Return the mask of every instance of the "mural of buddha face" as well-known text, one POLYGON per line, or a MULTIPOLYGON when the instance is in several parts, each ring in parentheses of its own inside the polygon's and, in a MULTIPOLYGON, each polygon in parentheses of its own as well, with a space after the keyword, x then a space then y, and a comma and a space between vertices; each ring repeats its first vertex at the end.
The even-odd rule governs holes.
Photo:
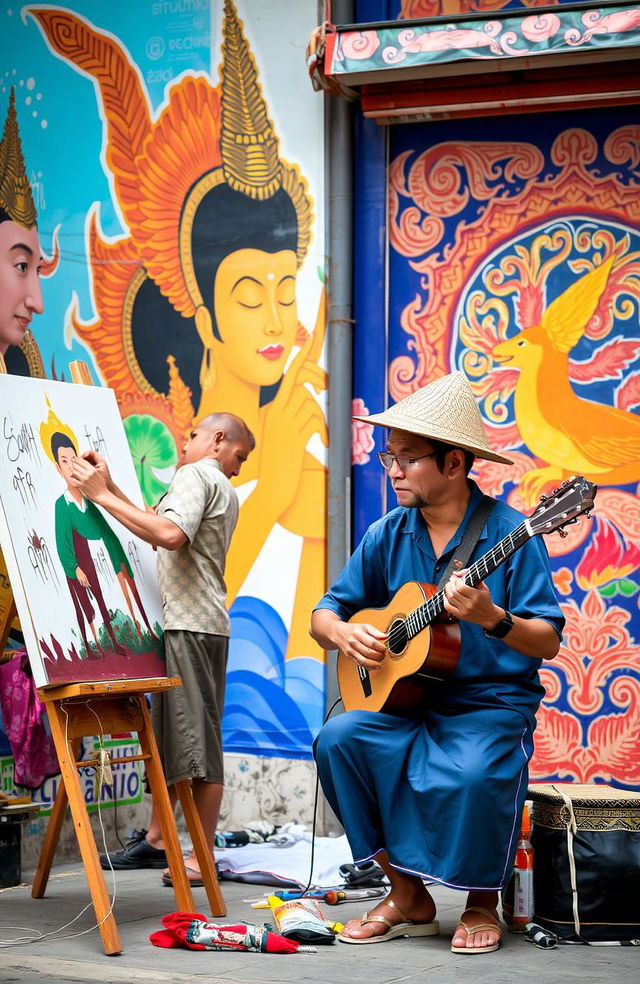
POLYGON ((254 249, 241 249, 227 256, 220 265, 214 287, 214 309, 218 325, 222 327, 224 344, 216 351, 215 361, 225 368, 226 372, 237 374, 249 383, 262 386, 273 385, 279 381, 296 336, 297 312, 295 290, 296 260, 294 251, 286 250, 273 254, 254 249))
MULTIPOLYGON (((194 420, 222 410, 241 417, 255 436, 256 453, 249 456, 234 484, 243 487, 239 517, 225 571, 228 605, 255 597, 260 611, 272 610, 275 618, 268 631, 278 639, 283 662, 303 661, 302 675, 322 682, 321 653, 308 635, 308 612, 325 588, 326 472, 322 447, 329 444, 322 395, 327 380, 322 361, 325 321, 323 250, 308 254, 315 232, 314 200, 300 162, 289 162, 283 154, 244 27, 233 0, 223 0, 222 57, 216 78, 202 71, 186 71, 167 84, 162 103, 153 107, 142 73, 120 39, 61 6, 29 8, 53 52, 95 82, 114 203, 123 222, 122 236, 111 237, 103 231, 101 203, 94 203, 84 224, 94 316, 85 321, 74 296, 67 313, 67 328, 86 344, 104 383, 116 390, 146 502, 155 505, 194 420), (293 560, 280 561, 288 575, 274 591, 274 577, 264 574, 273 545, 283 541, 293 560)), ((322 698, 307 702, 310 721, 320 712, 322 698)), ((260 642, 266 657, 274 650, 271 642, 260 642)), ((256 671, 256 687, 264 687, 263 677, 256 671)))
POLYGON ((296 212, 289 196, 281 188, 265 201, 256 201, 232 189, 226 184, 219 184, 206 194, 196 210, 190 241, 183 246, 188 249, 200 295, 209 317, 199 321, 201 338, 212 364, 206 380, 206 363, 201 379, 204 390, 213 386, 214 380, 226 376, 247 388, 259 390, 260 402, 265 403, 274 395, 295 342, 298 323, 296 293, 298 225, 296 212))

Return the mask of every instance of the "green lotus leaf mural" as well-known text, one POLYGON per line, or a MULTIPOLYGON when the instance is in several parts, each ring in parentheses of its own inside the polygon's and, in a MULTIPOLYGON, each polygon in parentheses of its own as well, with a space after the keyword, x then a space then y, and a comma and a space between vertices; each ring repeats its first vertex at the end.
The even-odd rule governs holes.
POLYGON ((131 454, 145 504, 153 507, 167 490, 169 482, 163 482, 155 473, 176 466, 178 458, 175 441, 167 427, 159 420, 149 414, 134 414, 124 419, 124 426, 131 454))

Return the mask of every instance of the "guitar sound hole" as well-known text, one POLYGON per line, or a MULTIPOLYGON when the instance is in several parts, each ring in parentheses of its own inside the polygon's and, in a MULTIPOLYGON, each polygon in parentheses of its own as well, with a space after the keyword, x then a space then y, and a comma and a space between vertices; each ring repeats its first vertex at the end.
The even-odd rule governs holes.
POLYGON ((408 643, 408 637, 406 625, 403 619, 395 619, 388 628, 389 636, 387 643, 387 648, 392 655, 400 655, 405 649, 408 643))

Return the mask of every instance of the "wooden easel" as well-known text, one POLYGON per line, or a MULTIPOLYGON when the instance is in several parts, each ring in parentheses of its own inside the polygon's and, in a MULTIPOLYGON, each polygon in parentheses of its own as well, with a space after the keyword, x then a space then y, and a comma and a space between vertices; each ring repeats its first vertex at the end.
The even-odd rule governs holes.
MULTIPOLYGON (((191 887, 185 869, 175 821, 146 702, 146 693, 159 693, 182 684, 179 676, 150 679, 105 681, 45 686, 39 689, 40 698, 46 706, 60 767, 62 779, 49 821, 32 889, 32 897, 41 899, 44 895, 66 811, 69 804, 105 954, 112 955, 122 952, 122 945, 113 913, 77 769, 98 765, 96 761, 76 761, 80 739, 87 736, 136 731, 142 754, 117 759, 118 764, 143 760, 162 833, 177 906, 180 911, 193 912, 195 908, 191 887)), ((226 915, 226 909, 218 883, 212 855, 208 848, 189 782, 185 780, 174 784, 201 871, 212 914, 217 917, 226 915)), ((88 368, 82 361, 69 364, 74 383, 92 384, 88 368)), ((5 608, 7 633, 15 611, 13 600, 5 608)), ((0 373, 5 364, 0 356, 0 373)), ((0 636, 5 628, 0 620, 0 636)))

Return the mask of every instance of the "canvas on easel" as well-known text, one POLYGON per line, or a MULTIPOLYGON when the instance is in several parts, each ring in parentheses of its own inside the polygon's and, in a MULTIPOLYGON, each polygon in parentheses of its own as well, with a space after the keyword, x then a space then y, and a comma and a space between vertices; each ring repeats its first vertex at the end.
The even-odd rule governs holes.
MULTIPOLYGON (((90 378, 85 363, 70 364, 74 385, 4 375, 0 363, 0 541, 10 581, 0 599, 0 630, 4 634, 17 604, 32 672, 47 710, 63 779, 52 810, 32 888, 33 898, 44 896, 68 803, 70 808, 105 954, 121 953, 122 947, 78 776, 77 747, 79 739, 95 733, 97 723, 100 735, 136 731, 141 751, 127 760, 144 762, 161 829, 178 909, 193 912, 193 899, 147 705, 146 695, 182 685, 178 677, 166 677, 160 603, 151 548, 78 493, 69 477, 72 458, 88 449, 103 454, 115 482, 135 505, 143 505, 113 391, 84 384, 90 378)), ((175 784, 214 917, 226 913, 209 848, 187 779, 175 784)))
POLYGON ((73 486, 68 477, 73 456, 93 449, 106 458, 114 481, 137 506, 144 507, 115 397, 110 389, 0 374, 0 545, 3 552, 34 678, 38 687, 69 682, 144 678, 165 675, 161 604, 156 582, 154 550, 84 497, 73 486))

